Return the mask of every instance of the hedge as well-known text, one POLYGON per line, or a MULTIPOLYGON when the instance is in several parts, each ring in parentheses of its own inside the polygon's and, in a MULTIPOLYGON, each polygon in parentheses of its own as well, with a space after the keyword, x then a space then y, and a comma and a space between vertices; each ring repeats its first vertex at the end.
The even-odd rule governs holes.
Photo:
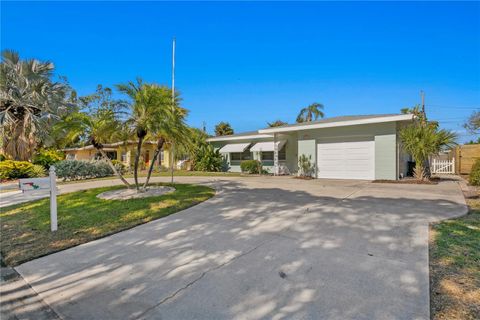
POLYGON ((66 180, 79 180, 93 178, 105 177, 113 175, 113 171, 110 167, 106 162, 101 160, 89 162, 91 161, 68 160, 64 160, 59 162, 55 164, 56 172, 57 176, 65 181, 66 180))

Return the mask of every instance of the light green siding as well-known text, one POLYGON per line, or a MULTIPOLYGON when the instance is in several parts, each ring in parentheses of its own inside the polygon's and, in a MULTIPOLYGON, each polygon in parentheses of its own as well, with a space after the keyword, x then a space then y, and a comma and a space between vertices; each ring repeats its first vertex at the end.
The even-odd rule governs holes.
POLYGON ((371 140, 375 140, 375 179, 396 179, 397 174, 396 161, 396 125, 393 121, 389 123, 369 124, 361 125, 338 127, 319 129, 306 130, 298 131, 298 155, 304 154, 308 155, 312 155, 312 160, 316 161, 316 144, 320 142, 331 141, 350 141, 371 140))
MULTIPOLYGON (((322 142, 361 141, 375 141, 375 154, 374 158, 375 166, 375 179, 397 179, 398 171, 402 172, 405 171, 405 162, 407 157, 398 154, 397 145, 398 140, 397 135, 397 124, 394 122, 387 123, 369 124, 318 129, 304 130, 287 133, 277 134, 277 140, 286 140, 286 160, 279 163, 287 166, 291 174, 295 174, 298 170, 298 157, 304 154, 311 158, 311 162, 316 166, 317 160, 317 144, 322 142)), ((239 140, 219 142, 211 142, 214 146, 220 148, 227 144, 234 143, 243 143, 248 142, 252 143, 267 141, 273 141, 273 138, 269 139, 259 139, 239 140)), ((241 172, 239 163, 231 163, 227 157, 227 171, 241 172)), ((273 161, 263 163, 265 169, 273 174, 273 161)), ((258 154, 252 153, 252 159, 258 159, 258 154)))
POLYGON ((314 139, 309 139, 307 140, 299 140, 298 143, 298 157, 300 157, 304 155, 310 158, 311 163, 315 165, 315 172, 316 170, 316 140, 314 139))
POLYGON ((396 180, 396 156, 397 158, 396 149, 396 134, 391 134, 387 135, 375 135, 375 178, 379 179, 396 180))

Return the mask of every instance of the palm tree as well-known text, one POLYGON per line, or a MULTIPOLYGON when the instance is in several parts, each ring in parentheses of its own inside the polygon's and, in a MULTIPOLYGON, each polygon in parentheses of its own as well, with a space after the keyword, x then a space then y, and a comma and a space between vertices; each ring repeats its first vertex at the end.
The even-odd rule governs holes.
POLYGON ((189 143, 189 128, 185 123, 185 119, 188 112, 187 110, 179 106, 180 100, 180 93, 176 91, 174 105, 172 105, 171 89, 165 86, 155 86, 155 94, 158 98, 152 118, 152 122, 150 128, 150 137, 156 141, 156 147, 151 161, 149 167, 146 179, 142 189, 146 189, 152 174, 154 165, 164 145, 167 143, 171 145, 174 143, 177 147, 181 147, 189 143))
POLYGON ((217 136, 221 136, 230 135, 234 134, 234 131, 231 126, 228 122, 224 122, 222 121, 215 126, 215 135, 217 136))
POLYGON ((17 52, 6 50, 2 53, 2 61, 0 65, 0 127, 2 134, 1 142, 3 151, 10 157, 16 160, 29 160, 38 144, 48 138, 51 127, 59 118, 63 114, 67 113, 73 105, 67 101, 71 90, 66 82, 56 82, 52 81, 54 66, 52 62, 41 62, 35 59, 21 60, 17 52))
POLYGON ((454 133, 444 129, 439 129, 437 123, 424 122, 417 118, 414 123, 401 129, 399 134, 404 150, 410 154, 415 162, 415 168, 414 175, 416 179, 421 180, 429 179, 428 162, 428 158, 433 154, 437 153, 446 147, 452 147, 455 143, 456 136, 454 133))
POLYGON ((318 103, 314 103, 302 109, 301 110, 297 117, 296 121, 297 123, 310 122, 319 118, 323 118, 324 114, 322 110, 325 109, 323 105, 318 103))
POLYGON ((270 122, 272 123, 267 122, 268 127, 278 127, 287 125, 289 124, 281 120, 277 120, 273 122, 270 122))
POLYGON ((61 122, 57 124, 59 130, 65 130, 66 134, 66 140, 84 144, 92 144, 93 146, 110 167, 114 173, 127 187, 131 186, 116 168, 103 149, 104 144, 117 140, 124 135, 125 125, 120 119, 126 104, 121 100, 112 99, 110 89, 98 86, 95 94, 80 98, 82 109, 69 115, 61 122))
POLYGON ((158 105, 161 105, 162 102, 156 91, 157 86, 155 85, 143 84, 142 79, 137 79, 137 84, 130 82, 127 84, 116 85, 118 90, 132 97, 133 101, 130 105, 130 117, 127 121, 128 126, 130 126, 135 133, 137 138, 137 149, 134 161, 134 179, 137 191, 140 187, 138 181, 138 173, 139 161, 143 142, 153 124, 153 118, 158 105))

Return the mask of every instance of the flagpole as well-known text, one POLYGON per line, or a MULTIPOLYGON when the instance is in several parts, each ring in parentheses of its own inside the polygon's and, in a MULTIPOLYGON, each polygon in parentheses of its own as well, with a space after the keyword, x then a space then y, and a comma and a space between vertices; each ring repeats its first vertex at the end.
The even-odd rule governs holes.
MULTIPOLYGON (((172 112, 174 112, 175 108, 175 50, 176 40, 177 39, 173 38, 172 49, 172 112)), ((171 183, 175 182, 174 181, 174 142, 172 139, 171 150, 171 183)))

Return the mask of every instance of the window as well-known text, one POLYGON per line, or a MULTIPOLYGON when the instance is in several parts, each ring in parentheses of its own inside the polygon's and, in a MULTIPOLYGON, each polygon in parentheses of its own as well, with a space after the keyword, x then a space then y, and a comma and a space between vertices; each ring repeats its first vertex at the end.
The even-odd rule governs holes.
POLYGON ((250 160, 251 158, 251 153, 248 149, 242 153, 238 152, 239 153, 230 153, 230 159, 231 161, 235 161, 250 160))
MULTIPOLYGON (((262 153, 261 157, 262 161, 274 161, 274 152, 272 151, 268 151, 270 152, 262 152, 262 153)), ((280 161, 285 161, 286 159, 286 148, 284 145, 283 147, 278 153, 278 159, 280 161)))
POLYGON ((163 150, 160 152, 160 161, 163 162, 164 162, 165 158, 165 154, 163 150))
POLYGON ((74 160, 75 158, 75 154, 70 153, 66 155, 66 159, 69 160, 74 160))
POLYGON ((126 152, 122 152, 121 157, 121 161, 123 162, 127 162, 127 154, 126 152))
POLYGON ((261 159, 265 161, 273 161, 274 159, 274 152, 272 151, 270 152, 262 152, 262 154, 261 159))
POLYGON ((107 151, 106 153, 108 158, 111 160, 116 160, 117 158, 117 152, 115 151, 107 151))

